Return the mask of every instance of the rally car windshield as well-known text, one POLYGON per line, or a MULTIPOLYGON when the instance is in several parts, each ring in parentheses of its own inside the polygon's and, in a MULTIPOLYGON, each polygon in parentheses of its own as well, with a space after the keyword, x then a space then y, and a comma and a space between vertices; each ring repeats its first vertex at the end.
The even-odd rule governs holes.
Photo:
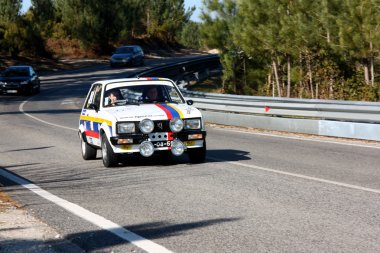
POLYGON ((106 89, 104 95, 104 106, 106 107, 110 106, 133 105, 137 105, 151 103, 185 103, 182 97, 179 93, 174 86, 164 85, 148 85, 140 85, 126 86, 118 87, 110 89, 106 89))

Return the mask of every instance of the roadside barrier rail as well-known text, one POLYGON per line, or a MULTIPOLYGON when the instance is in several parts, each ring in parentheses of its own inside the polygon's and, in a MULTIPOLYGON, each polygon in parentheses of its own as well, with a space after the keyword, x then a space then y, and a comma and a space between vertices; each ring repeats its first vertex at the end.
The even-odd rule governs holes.
MULTIPOLYGON (((187 86, 181 90, 185 97, 194 101, 194 105, 201 110, 205 118, 206 122, 220 124, 264 129, 300 133, 369 140, 380 141, 380 103, 376 102, 347 101, 308 99, 251 96, 246 96, 225 94, 205 93, 186 90, 187 86)), ((153 76, 166 77, 174 80, 177 84, 186 83, 186 79, 194 77, 194 73, 210 73, 209 69, 214 69, 218 66, 219 58, 214 55, 206 57, 152 69, 142 72, 136 76, 153 76)))

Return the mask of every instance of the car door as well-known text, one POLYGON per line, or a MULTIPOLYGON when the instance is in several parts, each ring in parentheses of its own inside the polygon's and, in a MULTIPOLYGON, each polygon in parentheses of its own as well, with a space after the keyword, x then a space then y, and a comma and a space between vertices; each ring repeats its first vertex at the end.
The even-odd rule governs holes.
POLYGON ((88 143, 100 147, 100 129, 101 121, 99 117, 99 110, 101 101, 101 97, 102 85, 100 84, 95 84, 90 91, 86 102, 82 110, 81 117, 81 125, 83 126, 85 135, 88 143))

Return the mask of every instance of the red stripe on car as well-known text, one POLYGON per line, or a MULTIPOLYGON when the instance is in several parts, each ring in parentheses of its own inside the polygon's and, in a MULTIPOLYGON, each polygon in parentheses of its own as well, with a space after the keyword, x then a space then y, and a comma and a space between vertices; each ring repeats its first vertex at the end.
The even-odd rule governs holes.
POLYGON ((170 121, 172 119, 172 115, 170 111, 161 105, 160 104, 156 104, 156 106, 163 110, 167 116, 167 117, 170 121))
POLYGON ((99 132, 92 131, 86 130, 85 133, 85 135, 91 137, 99 139, 99 132))

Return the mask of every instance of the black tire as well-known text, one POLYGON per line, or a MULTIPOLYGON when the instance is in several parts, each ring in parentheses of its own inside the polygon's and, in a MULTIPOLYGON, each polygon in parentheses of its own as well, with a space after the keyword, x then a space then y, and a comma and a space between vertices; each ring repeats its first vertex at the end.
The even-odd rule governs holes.
POLYGON ((140 66, 144 66, 145 65, 143 57, 140 62, 140 66))
POLYGON ((102 155, 103 165, 108 168, 109 167, 113 167, 117 165, 119 161, 118 160, 118 155, 113 152, 112 148, 108 142, 106 134, 102 134, 101 139, 101 147, 102 155))
POLYGON ((79 134, 81 142, 81 150, 82 156, 84 160, 92 160, 96 158, 97 150, 93 147, 88 144, 83 138, 82 134, 80 132, 79 134))
POLYGON ((204 144, 202 148, 192 148, 187 150, 187 152, 189 157, 190 163, 201 163, 205 162, 206 158, 206 141, 204 141, 204 144))

